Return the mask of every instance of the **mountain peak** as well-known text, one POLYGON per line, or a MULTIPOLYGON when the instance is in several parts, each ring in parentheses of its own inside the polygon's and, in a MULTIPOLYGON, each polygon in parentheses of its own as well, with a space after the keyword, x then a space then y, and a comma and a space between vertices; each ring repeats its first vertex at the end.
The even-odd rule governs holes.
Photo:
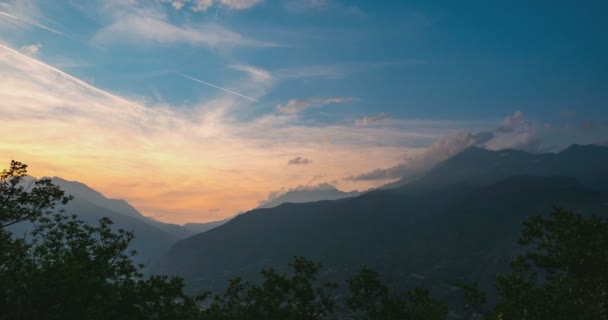
POLYGON ((572 144, 567 148, 560 152, 560 154, 564 154, 576 152, 608 152, 608 146, 595 145, 591 144, 586 145, 576 144, 572 144))

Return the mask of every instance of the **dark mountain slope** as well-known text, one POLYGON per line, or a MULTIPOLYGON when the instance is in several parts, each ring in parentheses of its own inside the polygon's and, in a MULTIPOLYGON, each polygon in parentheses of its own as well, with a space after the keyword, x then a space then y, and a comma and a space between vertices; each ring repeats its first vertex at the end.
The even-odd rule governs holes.
POLYGON ((293 255, 302 255, 324 262, 330 272, 327 277, 340 278, 364 265, 370 265, 383 272, 406 277, 413 274, 441 283, 447 283, 460 277, 479 279, 489 284, 491 275, 507 266, 508 259, 515 250, 514 244, 525 216, 548 211, 554 204, 572 208, 598 210, 604 208, 608 198, 579 184, 571 178, 547 177, 516 177, 486 187, 456 186, 439 191, 410 196, 398 192, 376 191, 356 198, 303 204, 284 204, 276 208, 255 210, 239 216, 222 226, 179 242, 164 256, 155 272, 181 275, 187 279, 193 288, 213 289, 225 284, 225 279, 237 276, 251 277, 263 267, 284 265, 293 255))
POLYGON ((536 155, 514 150, 490 151, 478 148, 471 148, 439 164, 418 180, 400 188, 373 191, 354 198, 298 204, 284 204, 274 208, 253 210, 237 217, 222 226, 179 242, 164 256, 155 272, 183 275, 193 288, 213 289, 224 285, 226 279, 238 276, 252 276, 263 267, 284 265, 293 255, 302 255, 324 262, 329 268, 327 277, 341 277, 365 264, 395 276, 415 275, 416 281, 453 282, 457 276, 481 281, 488 286, 496 272, 507 268, 509 259, 517 250, 516 240, 523 220, 531 214, 546 213, 555 205, 587 212, 605 213, 608 200, 602 187, 608 179, 608 148, 593 146, 573 146, 559 153, 536 155))
POLYGON ((531 154, 523 151, 509 150, 492 151, 476 147, 469 148, 449 159, 438 164, 420 179, 403 187, 405 191, 418 190, 424 190, 463 182, 481 185, 499 181, 508 177, 518 175, 559 176, 570 176, 575 177, 584 184, 608 193, 608 147, 590 145, 586 146, 574 145, 559 153, 531 154))

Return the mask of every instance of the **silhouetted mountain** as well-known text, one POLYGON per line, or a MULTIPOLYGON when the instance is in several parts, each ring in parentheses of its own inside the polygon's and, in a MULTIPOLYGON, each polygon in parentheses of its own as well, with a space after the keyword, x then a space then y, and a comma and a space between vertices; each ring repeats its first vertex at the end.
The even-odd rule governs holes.
POLYGON ((415 183, 396 189, 373 191, 354 198, 298 204, 283 204, 274 208, 254 210, 241 215, 221 226, 176 243, 162 259, 155 272, 184 276, 191 289, 215 289, 225 285, 226 279, 238 276, 253 277, 262 267, 279 267, 286 264, 292 256, 301 255, 323 262, 327 267, 327 278, 340 279, 350 275, 363 265, 368 265, 384 273, 436 288, 441 294, 450 292, 448 284, 459 278, 478 281, 484 289, 490 288, 495 273, 506 270, 510 260, 519 250, 516 244, 522 221, 529 215, 549 212, 554 205, 600 214, 608 209, 608 196, 591 188, 595 181, 607 178, 606 169, 608 162, 604 148, 576 146, 555 155, 534 155, 514 150, 494 151, 472 148, 438 165, 415 183), (561 172, 573 175, 569 177, 561 177, 561 172), (597 173, 595 180, 590 174, 597 173))
POLYGON ((301 203, 314 202, 324 200, 335 200, 345 198, 358 196, 362 193, 357 191, 345 192, 339 190, 333 186, 328 184, 321 184, 313 187, 300 187, 288 190, 288 191, 274 198, 261 202, 259 208, 272 208, 284 203, 301 203))
POLYGON ((608 147, 591 145, 585 146, 573 145, 560 153, 533 154, 517 150, 508 150, 492 151, 476 147, 471 147, 449 159, 438 164, 422 177, 410 184, 415 188, 435 188, 464 182, 483 185, 516 175, 527 175, 550 176, 555 175, 576 177, 583 184, 608 192, 608 185, 605 178, 608 177, 608 147))
POLYGON ((181 239, 185 238, 194 234, 194 233, 187 229, 175 224, 171 224, 160 222, 154 219, 144 216, 124 200, 120 199, 108 199, 99 192, 80 182, 74 181, 70 181, 57 177, 50 178, 53 183, 59 186, 68 194, 72 195, 77 201, 85 201, 96 206, 107 210, 116 213, 141 220, 143 222, 151 225, 174 237, 181 239))
POLYGON ((85 200, 90 203, 117 213, 136 218, 144 218, 140 213, 125 201, 121 199, 111 199, 107 198, 97 191, 80 182, 66 180, 59 177, 52 177, 51 179, 54 184, 58 186, 68 194, 69 194, 80 200, 85 200))
MULTIPOLYGON (((52 182, 62 188, 66 193, 75 197, 64 208, 67 214, 74 214, 87 223, 94 224, 103 217, 108 217, 113 221, 116 228, 120 228, 134 232, 136 237, 129 248, 137 251, 136 262, 143 263, 148 267, 152 264, 156 263, 159 257, 173 244, 179 240, 194 234, 194 233, 180 226, 162 223, 143 216, 135 209, 123 200, 107 198, 97 191, 80 182, 66 180, 53 176, 52 182)), ((28 223, 22 223, 13 227, 12 229, 17 235, 32 229, 28 223)))

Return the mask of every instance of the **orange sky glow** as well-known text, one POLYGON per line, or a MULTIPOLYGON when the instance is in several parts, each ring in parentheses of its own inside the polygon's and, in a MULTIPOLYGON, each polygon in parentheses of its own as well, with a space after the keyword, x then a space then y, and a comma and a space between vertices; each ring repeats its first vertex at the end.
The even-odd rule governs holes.
MULTIPOLYGON (((297 115, 268 115, 245 123, 231 116, 232 109, 248 107, 241 99, 224 95, 190 106, 188 114, 179 114, 169 105, 149 105, 137 99, 126 99, 102 90, 8 47, 0 45, 0 97, 0 112, 4 115, 0 120, 0 157, 7 166, 11 158, 27 163, 33 176, 56 176, 85 183, 109 197, 125 199, 144 214, 166 222, 178 223, 214 221, 254 208, 272 191, 311 183, 329 182, 343 190, 366 189, 379 183, 348 181, 345 177, 381 167, 389 167, 403 160, 405 148, 365 142, 424 135, 416 132, 397 132, 376 128, 361 128, 350 125, 304 125, 297 122, 297 115), (307 165, 288 165, 288 161, 298 155, 313 160, 307 165)), ((261 87, 266 86, 264 77, 251 77, 246 84, 256 83, 261 87)), ((420 153, 421 148, 412 148, 411 154, 420 153)))

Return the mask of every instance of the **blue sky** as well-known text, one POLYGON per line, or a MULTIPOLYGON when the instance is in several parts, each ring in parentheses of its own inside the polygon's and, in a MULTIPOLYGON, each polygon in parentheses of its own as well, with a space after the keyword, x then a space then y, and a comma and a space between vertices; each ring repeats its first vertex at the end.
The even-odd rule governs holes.
MULTIPOLYGON (((69 118, 88 128, 98 128, 80 154, 69 159, 90 171, 67 171, 59 164, 44 160, 49 154, 30 144, 22 149, 7 141, 0 151, 5 156, 17 154, 77 180, 82 180, 143 205, 155 194, 138 197, 137 192, 87 173, 95 169, 92 161, 124 155, 126 171, 114 174, 147 183, 153 183, 142 178, 172 156, 153 149, 157 164, 127 159, 129 147, 103 140, 121 130, 190 161, 182 187, 165 191, 184 194, 203 181, 189 181, 196 173, 215 181, 244 179, 240 170, 250 164, 250 184, 259 184, 259 189, 217 182, 217 193, 233 195, 225 190, 241 188, 248 201, 223 210, 215 219, 251 207, 271 191, 307 185, 307 181, 327 182, 345 189, 363 189, 385 183, 409 172, 424 169, 467 146, 478 145, 493 149, 517 148, 535 152, 555 151, 572 143, 608 143, 608 62, 607 22, 604 16, 608 5, 602 1, 349 1, 327 0, 50 0, 0 1, 0 33, 5 65, 0 67, 6 96, 0 108, 25 121, 39 121, 41 111, 46 114, 44 124, 60 132, 62 137, 82 135, 73 128, 58 129, 56 124, 69 118), (148 115, 126 119, 121 125, 110 116, 128 107, 110 104, 113 111, 92 117, 86 103, 104 105, 119 98, 137 105, 148 115), (223 139, 250 151, 227 160, 190 152, 196 148, 220 155, 231 153, 213 144, 223 139), (17 81, 21 87, 48 93, 34 113, 25 89, 14 95, 17 81), (296 171, 290 165, 277 170, 274 162, 287 164, 295 156, 311 160, 296 171), (362 158, 346 169, 338 165, 340 156, 362 158), (176 125, 184 132, 172 138, 188 143, 166 146, 166 137, 176 135, 176 125), (236 174, 210 178, 212 168, 236 174), (398 168, 376 178, 364 174, 398 168), (194 165, 199 157, 210 167, 203 169, 194 165), (145 122, 146 131, 126 131, 145 122), (29 65, 24 58, 39 61, 44 66, 29 65), (191 78, 240 94, 229 93, 191 78), (145 134, 153 131, 159 137, 158 141, 145 134), (139 167, 145 174, 130 176, 139 167), (482 139, 480 133, 490 133, 492 138, 482 139), (69 87, 73 94, 57 92, 69 87), (71 77, 85 82, 75 85, 71 77)), ((166 214, 173 209, 152 205, 141 210, 162 219, 185 221, 166 214)), ((61 150, 65 140, 44 135, 30 137, 61 150)), ((201 202, 184 209, 183 217, 192 218, 201 202)), ((203 206, 217 215, 217 203, 203 206)), ((213 218, 196 216, 195 221, 213 218)))

